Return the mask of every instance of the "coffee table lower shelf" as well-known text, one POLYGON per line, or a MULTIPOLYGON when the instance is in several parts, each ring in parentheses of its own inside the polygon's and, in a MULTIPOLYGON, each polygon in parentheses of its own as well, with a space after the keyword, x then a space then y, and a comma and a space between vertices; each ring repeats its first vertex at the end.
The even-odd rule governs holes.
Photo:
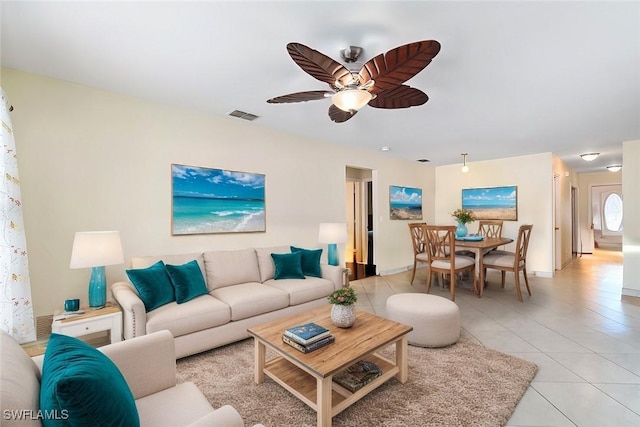
MULTIPOLYGON (((308 373, 283 357, 277 357, 265 363, 264 373, 315 411, 319 410, 317 396, 318 382, 323 380, 308 373)), ((398 374, 400 370, 396 364, 378 354, 372 354, 362 359, 376 364, 382 371, 381 375, 356 391, 352 392, 332 381, 332 377, 328 377, 328 381, 331 381, 332 387, 331 400, 332 404, 331 411, 332 418, 373 390, 398 374)))

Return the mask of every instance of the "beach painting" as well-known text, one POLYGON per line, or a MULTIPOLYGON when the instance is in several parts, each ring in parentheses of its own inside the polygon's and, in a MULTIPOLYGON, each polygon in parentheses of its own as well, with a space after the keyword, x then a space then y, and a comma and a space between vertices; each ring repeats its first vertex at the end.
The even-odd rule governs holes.
POLYGON ((172 235, 181 235, 215 233, 256 232, 266 232, 265 209, 265 175, 259 174, 172 164, 171 168, 172 186, 172 235))
POLYGON ((404 187, 398 186, 390 186, 390 219, 395 220, 421 220, 423 216, 422 213, 422 190, 417 188, 404 187))
POLYGON ((473 211, 476 220, 486 219, 493 220, 504 220, 517 221, 517 186, 502 186, 502 187, 462 189, 462 208, 473 211))

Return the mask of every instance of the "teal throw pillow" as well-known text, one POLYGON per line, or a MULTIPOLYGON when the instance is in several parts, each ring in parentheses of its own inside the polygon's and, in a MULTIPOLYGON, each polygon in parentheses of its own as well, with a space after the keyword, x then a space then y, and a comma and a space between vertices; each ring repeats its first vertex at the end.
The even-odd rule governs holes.
POLYGON ((161 306, 176 300, 175 299, 174 289, 164 263, 160 261, 147 268, 141 269, 130 269, 125 271, 127 275, 136 289, 145 306, 146 312, 149 312, 161 306))
POLYGON ((276 280, 281 279, 305 279, 302 269, 301 261, 302 255, 300 252, 293 253, 277 254, 272 253, 271 256, 274 262, 275 268, 275 272, 274 277, 276 280))
POLYGON ((73 337, 52 333, 49 339, 43 363, 40 394, 40 410, 48 416, 42 418, 43 426, 139 426, 140 422, 133 395, 120 371, 112 361, 100 351, 73 337))
POLYGON ((165 265, 166 269, 169 276, 175 292, 176 302, 180 304, 188 301, 199 296, 209 293, 201 271, 196 259, 182 265, 165 265))
POLYGON ((320 260, 322 252, 322 249, 307 249, 291 246, 290 248, 292 252, 300 252, 302 255, 301 262, 303 274, 306 276, 322 277, 321 269, 320 264, 320 260))

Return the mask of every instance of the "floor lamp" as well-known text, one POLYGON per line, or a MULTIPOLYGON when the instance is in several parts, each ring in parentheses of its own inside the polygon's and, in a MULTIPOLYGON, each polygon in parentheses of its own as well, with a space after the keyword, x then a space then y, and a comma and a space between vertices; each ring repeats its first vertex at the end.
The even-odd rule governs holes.
POLYGON ((319 242, 328 244, 328 264, 335 266, 339 265, 337 244, 347 242, 347 228, 346 223, 320 223, 319 230, 319 242))
POLYGON ((79 268, 92 268, 92 271, 88 289, 89 305, 90 309, 98 309, 106 306, 106 293, 107 287, 105 270, 105 266, 110 265, 123 264, 124 260, 121 243, 120 234, 118 231, 100 231, 96 232, 76 232, 74 239, 70 264, 70 268, 74 269, 79 268))

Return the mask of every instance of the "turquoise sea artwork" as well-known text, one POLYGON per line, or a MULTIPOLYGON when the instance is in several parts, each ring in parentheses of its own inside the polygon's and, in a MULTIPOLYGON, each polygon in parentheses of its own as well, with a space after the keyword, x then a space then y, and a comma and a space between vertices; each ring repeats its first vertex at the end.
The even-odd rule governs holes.
POLYGON ((475 219, 502 220, 517 220, 517 186, 504 186, 500 187, 464 189, 462 189, 462 208, 470 210, 474 213, 475 219))
POLYGON ((209 233, 260 232, 266 231, 265 208, 265 175, 260 174, 173 164, 171 168, 172 184, 172 235, 204 234, 209 233))
POLYGON ((422 220, 422 190, 417 188, 394 186, 390 186, 390 219, 395 220, 422 220))

